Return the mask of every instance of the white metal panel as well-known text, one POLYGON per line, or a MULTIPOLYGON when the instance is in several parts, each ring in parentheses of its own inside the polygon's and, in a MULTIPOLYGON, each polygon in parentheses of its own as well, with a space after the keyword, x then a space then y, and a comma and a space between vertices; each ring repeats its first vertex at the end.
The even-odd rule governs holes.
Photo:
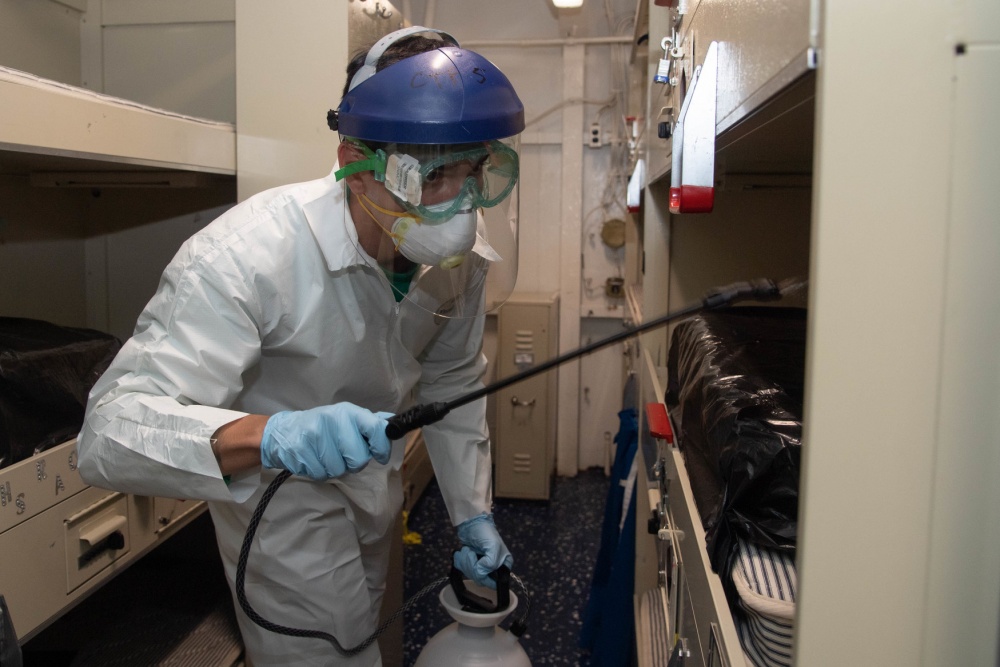
MULTIPOLYGON (((579 348, 581 285, 580 277, 582 198, 582 143, 579 130, 583 127, 583 109, 579 105, 565 106, 562 112, 563 123, 561 205, 559 266, 560 264, 559 354, 579 348)), ((578 363, 568 363, 559 368, 558 395, 557 470, 560 475, 573 476, 578 472, 578 454, 580 373, 578 363)), ((584 86, 584 46, 577 45, 563 47, 563 99, 572 99, 584 86)))
POLYGON ((80 13, 66 6, 41 0, 28 1, 20 0, 0 0, 0 64, 72 85, 80 85, 80 13))
POLYGON ((238 167, 238 197, 241 201, 253 194, 277 185, 319 178, 330 173, 335 162, 338 137, 326 125, 326 112, 339 105, 348 57, 348 0, 298 0, 292 12, 287 5, 266 0, 241 0, 236 7, 238 167))
POLYGON ((799 549, 800 594, 796 624, 795 664, 816 667, 850 664, 887 667, 920 665, 929 562, 929 517, 932 500, 944 292, 950 112, 946 88, 936 90, 941 104, 926 105, 928 81, 945 86, 952 76, 953 46, 940 34, 951 10, 945 2, 915 7, 904 0, 824 3, 821 64, 817 74, 817 124, 805 413, 799 549))
POLYGON ((954 137, 950 184, 950 221, 947 244, 946 296, 940 402, 932 504, 930 581, 923 635, 923 665, 998 665, 997 631, 1000 626, 1000 491, 1000 413, 1000 346, 996 345, 1000 324, 1000 228, 996 223, 1000 197, 996 184, 1000 169, 1000 135, 995 124, 1000 112, 1000 44, 973 47, 956 59, 954 137))
MULTIPOLYGON (((580 362, 581 390, 579 399, 580 405, 579 468, 583 470, 593 467, 609 467, 613 452, 613 438, 619 429, 618 413, 622 408, 622 368, 623 344, 619 343, 597 351, 582 358, 580 362)), ((581 323, 582 344, 587 344, 621 332, 622 324, 620 320, 601 318, 584 318, 581 323)))
POLYGON ((980 0, 957 3, 954 19, 957 21, 956 32, 956 42, 972 45, 990 43, 996 44, 1000 39, 1000 3, 980 0))
POLYGON ((160 0, 102 0, 103 25, 139 25, 157 23, 184 23, 233 22, 235 18, 235 0, 171 0, 167 3, 160 0))
POLYGON ((72 9, 78 12, 85 12, 87 8, 87 0, 49 0, 70 9, 72 9))
POLYGON ((647 85, 647 112, 645 116, 646 127, 644 140, 647 151, 647 182, 653 182, 670 169, 671 161, 671 143, 669 139, 658 137, 658 122, 669 122, 676 117, 679 111, 679 97, 670 85, 654 83, 654 76, 665 51, 660 47, 663 37, 671 35, 670 12, 665 8, 653 6, 649 15, 648 40, 647 44, 648 54, 646 78, 642 85, 647 85))
POLYGON ((554 259, 560 243, 560 232, 561 198, 559 194, 562 176, 561 161, 561 146, 557 144, 524 144, 522 148, 519 193, 519 251, 518 274, 516 286, 517 293, 530 292, 555 292, 559 286, 559 264, 554 259))
POLYGON ((194 116, 231 123, 236 121, 235 58, 235 26, 231 22, 151 24, 104 27, 103 32, 103 92, 156 107, 194 116))
MULTIPOLYGON (((647 321, 666 314, 670 305, 668 287, 670 283, 670 238, 671 232, 668 199, 668 187, 646 187, 643 225, 644 251, 641 260, 643 267, 642 300, 642 318, 647 321)), ((643 350, 650 350, 657 365, 666 365, 668 346, 667 332, 664 327, 641 335, 640 339, 643 350)))
POLYGON ((696 64, 702 63, 710 41, 719 41, 718 99, 717 104, 718 128, 720 132, 734 124, 807 69, 807 53, 810 43, 810 3, 806 0, 701 0, 690 19, 683 45, 686 50, 693 50, 696 64))
POLYGON ((80 85, 84 88, 96 91, 103 91, 103 46, 102 41, 103 27, 101 23, 101 0, 87 0, 86 12, 80 17, 79 31, 80 47, 79 51, 80 65, 80 85))

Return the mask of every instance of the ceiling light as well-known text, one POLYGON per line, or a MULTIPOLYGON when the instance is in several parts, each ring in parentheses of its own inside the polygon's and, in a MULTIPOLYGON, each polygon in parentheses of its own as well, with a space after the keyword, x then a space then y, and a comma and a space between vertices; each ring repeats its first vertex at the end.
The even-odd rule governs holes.
POLYGON ((583 0, 553 0, 553 5, 557 8, 578 8, 582 6, 583 0))

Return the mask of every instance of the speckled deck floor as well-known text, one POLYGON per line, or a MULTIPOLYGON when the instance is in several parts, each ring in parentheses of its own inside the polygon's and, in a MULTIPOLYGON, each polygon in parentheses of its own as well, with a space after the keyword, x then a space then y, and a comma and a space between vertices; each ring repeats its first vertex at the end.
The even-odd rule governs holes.
MULTIPOLYGON (((532 608, 527 631, 520 641, 533 665, 590 665, 589 657, 577 646, 582 614, 587 602, 594 565, 598 554, 600 533, 609 481, 600 469, 583 471, 575 478, 554 477, 550 502, 496 499, 495 519, 500 532, 515 558, 514 572, 521 577, 532 598, 532 608)), ((405 547, 405 597, 409 598, 429 582, 447 575, 452 551, 456 546, 456 538, 436 484, 432 481, 409 517, 409 528, 422 536, 423 544, 405 547)), ((404 666, 412 665, 429 638, 452 622, 434 594, 425 597, 407 612, 404 621, 404 666)))

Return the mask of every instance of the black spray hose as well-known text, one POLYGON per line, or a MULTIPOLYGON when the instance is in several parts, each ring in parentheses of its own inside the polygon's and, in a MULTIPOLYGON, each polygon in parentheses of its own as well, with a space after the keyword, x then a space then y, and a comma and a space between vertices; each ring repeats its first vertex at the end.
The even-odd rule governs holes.
MULTIPOLYGON (((275 633, 298 637, 322 639, 329 642, 339 654, 349 657, 361 653, 374 643, 396 620, 419 600, 449 582, 449 577, 442 577, 432 582, 405 601, 403 605, 387 619, 368 637, 356 646, 348 648, 343 647, 335 636, 323 631, 302 629, 277 624, 261 616, 248 601, 245 590, 245 581, 249 552, 264 511, 277 490, 292 474, 287 471, 281 471, 270 483, 263 494, 249 522, 241 548, 237 566, 235 585, 238 603, 248 618, 260 627, 275 633)), ((516 584, 516 589, 523 604, 516 614, 509 631, 519 638, 524 633, 531 606, 530 598, 524 585, 520 578, 511 573, 510 580, 516 584)))
MULTIPOLYGON (((437 422, 454 409, 572 360, 622 340, 665 325, 675 320, 704 311, 731 305, 739 301, 775 301, 790 291, 802 287, 805 282, 793 280, 784 281, 780 286, 767 278, 745 281, 710 290, 699 303, 683 308, 542 363, 536 366, 450 401, 419 405, 389 419, 386 433, 390 440, 394 440, 417 428, 437 422)), ((255 611, 247 599, 245 591, 245 577, 250 548, 265 509, 280 485, 292 474, 284 470, 274 478, 265 491, 249 522, 238 560, 235 584, 237 599, 244 613, 258 626, 273 632, 292 636, 323 639, 331 643, 338 652, 346 656, 356 655, 369 647, 395 620, 418 600, 448 582, 448 577, 443 577, 426 586, 408 600, 370 636, 356 647, 344 648, 332 634, 316 630, 307 630, 280 625, 267 620, 255 611)), ((524 632, 530 601, 522 581, 512 573, 511 578, 517 585, 524 598, 524 608, 514 621, 511 631, 518 636, 524 632)))
POLYGON ((707 310, 728 306, 739 301, 753 300, 762 302, 778 300, 790 289, 800 287, 803 283, 799 281, 784 281, 781 286, 768 279, 738 282, 708 291, 700 302, 667 314, 658 318, 543 362, 538 365, 448 402, 439 402, 418 405, 389 419, 386 433, 390 440, 394 440, 417 428, 437 422, 454 409, 587 354, 625 339, 665 325, 675 320, 707 310))
POLYGON ((340 654, 348 657, 356 655, 367 649, 391 624, 420 599, 448 582, 448 577, 443 577, 429 584, 409 599, 389 618, 385 621, 368 637, 356 646, 348 648, 343 647, 335 636, 324 631, 303 629, 280 625, 262 617, 250 604, 245 593, 245 577, 250 548, 265 509, 280 485, 292 474, 287 471, 283 471, 274 478, 266 489, 251 518, 242 544, 237 566, 235 586, 237 599, 241 608, 250 620, 261 627, 275 633, 298 637, 323 639, 329 642, 340 654))

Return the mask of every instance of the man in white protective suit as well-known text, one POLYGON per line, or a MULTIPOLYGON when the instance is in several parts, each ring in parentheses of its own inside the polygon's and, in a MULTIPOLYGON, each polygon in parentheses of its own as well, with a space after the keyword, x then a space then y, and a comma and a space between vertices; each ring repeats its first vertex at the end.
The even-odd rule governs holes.
MULTIPOLYGON (((516 280, 518 137, 524 126, 523 107, 508 79, 488 61, 441 32, 417 27, 394 32, 351 61, 342 102, 327 118, 341 137, 336 168, 326 179, 275 188, 240 203, 187 241, 164 271, 158 290, 139 317, 134 334, 92 391, 78 445, 80 470, 87 483, 134 494, 208 500, 227 577, 234 589, 241 542, 265 488, 282 470, 292 473, 263 512, 246 573, 246 595, 260 616, 285 626, 329 632, 345 647, 356 647, 375 630, 387 572, 391 528, 401 506, 403 440, 389 441, 386 419, 415 404, 450 401, 481 387, 486 364, 482 349, 485 312, 505 301, 516 280)), ((453 410, 422 431, 460 546, 454 565, 479 584, 493 585, 488 574, 513 561, 493 522, 489 439, 483 398, 453 410)), ((377 644, 347 657, 323 639, 288 636, 261 628, 237 606, 239 625, 252 665, 381 665, 377 644)))

